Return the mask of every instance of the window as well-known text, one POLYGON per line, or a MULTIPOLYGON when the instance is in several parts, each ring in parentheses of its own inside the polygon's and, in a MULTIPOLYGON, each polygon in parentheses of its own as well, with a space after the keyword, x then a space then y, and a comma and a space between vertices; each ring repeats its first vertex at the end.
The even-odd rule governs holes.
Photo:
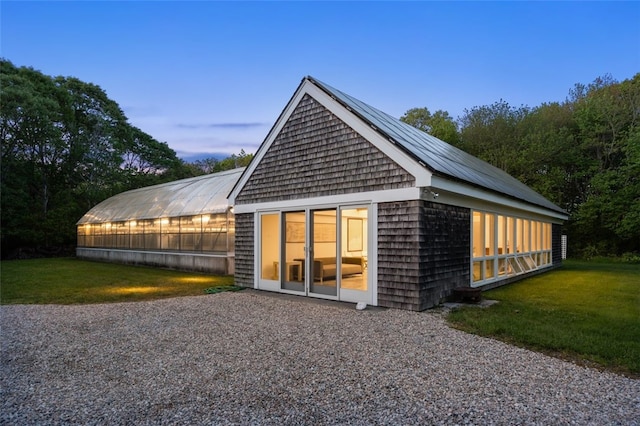
POLYGON ((479 212, 473 212, 473 257, 480 257, 482 254, 484 245, 483 236, 484 235, 483 228, 484 223, 483 218, 483 213, 479 212))
POLYGON ((502 255, 507 253, 508 240, 507 237, 507 222, 506 217, 502 215, 498 215, 498 255, 502 255))
POLYGON ((491 214, 485 214, 485 224, 484 229, 485 233, 484 242, 484 254, 487 256, 491 256, 495 255, 495 249, 496 245, 495 238, 495 215, 491 214))
POLYGON ((493 214, 489 212, 473 211, 472 218, 472 251, 471 272, 473 283, 477 285, 538 269, 551 264, 551 224, 524 218, 493 214))
POLYGON ((201 252, 226 252, 233 249, 235 233, 233 216, 227 218, 227 213, 217 214, 134 220, 77 225, 77 241, 78 247, 92 247, 143 250, 192 251, 201 252))

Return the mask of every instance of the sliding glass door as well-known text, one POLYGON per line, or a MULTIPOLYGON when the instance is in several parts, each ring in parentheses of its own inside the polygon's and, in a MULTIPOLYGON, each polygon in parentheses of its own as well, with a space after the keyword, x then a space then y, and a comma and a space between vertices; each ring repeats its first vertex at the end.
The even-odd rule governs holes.
POLYGON ((355 302, 371 303, 370 285, 368 281, 369 207, 335 206, 337 207, 263 213, 259 213, 258 228, 259 240, 257 244, 258 288, 268 290, 355 302))

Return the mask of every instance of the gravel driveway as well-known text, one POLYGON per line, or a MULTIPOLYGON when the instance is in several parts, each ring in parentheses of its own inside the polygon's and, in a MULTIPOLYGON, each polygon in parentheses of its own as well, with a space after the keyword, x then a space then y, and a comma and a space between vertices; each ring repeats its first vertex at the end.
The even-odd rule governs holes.
POLYGON ((0 423, 5 424, 445 424, 640 424, 640 381, 590 369, 449 328, 438 312, 417 313, 382 309, 355 310, 352 304, 328 303, 247 290, 242 292, 169 299, 149 302, 70 306, 48 305, 1 306, 0 423))

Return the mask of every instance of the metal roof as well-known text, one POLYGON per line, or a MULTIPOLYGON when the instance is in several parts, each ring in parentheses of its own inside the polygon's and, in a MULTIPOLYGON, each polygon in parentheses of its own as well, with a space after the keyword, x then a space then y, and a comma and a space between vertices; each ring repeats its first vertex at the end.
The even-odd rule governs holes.
POLYGON ((76 224, 122 221, 137 219, 151 219, 167 217, 187 216, 203 214, 224 213, 228 208, 227 195, 245 169, 239 168, 233 170, 195 177, 123 192, 107 199, 96 205, 79 220, 76 224))
POLYGON ((305 77, 310 81, 382 134, 388 139, 402 148, 415 159, 422 162, 433 172, 440 175, 462 181, 552 210, 566 214, 564 210, 507 173, 502 170, 410 125, 399 120, 369 105, 312 77, 305 77))

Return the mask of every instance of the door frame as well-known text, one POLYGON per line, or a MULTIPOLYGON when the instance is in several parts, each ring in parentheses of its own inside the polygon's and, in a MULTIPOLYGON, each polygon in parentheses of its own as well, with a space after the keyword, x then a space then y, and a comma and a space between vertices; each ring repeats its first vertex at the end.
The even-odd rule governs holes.
MULTIPOLYGON (((255 212, 254 231, 255 238, 254 249, 254 263, 255 271, 254 288, 288 294, 357 303, 362 302, 373 305, 377 305, 377 204, 369 202, 350 202, 348 203, 341 203, 288 206, 287 208, 260 210, 255 212), (341 263, 342 243, 342 210, 354 209, 357 208, 367 208, 367 244, 366 248, 367 256, 367 291, 343 289, 341 285, 341 277, 336 277, 336 295, 326 295, 310 291, 312 280, 311 256, 309 250, 309 245, 312 241, 311 234, 313 228, 310 224, 314 211, 336 209, 336 256, 339 263, 341 263), (278 273, 278 279, 274 280, 263 279, 261 272, 263 267, 262 262, 262 216, 277 214, 279 227, 279 246, 278 261, 280 266, 285 254, 284 246, 285 242, 284 214, 288 212, 305 212, 305 243, 304 291, 287 290, 281 287, 282 273, 278 273)), ((280 272, 284 269, 280 267, 280 272)))

